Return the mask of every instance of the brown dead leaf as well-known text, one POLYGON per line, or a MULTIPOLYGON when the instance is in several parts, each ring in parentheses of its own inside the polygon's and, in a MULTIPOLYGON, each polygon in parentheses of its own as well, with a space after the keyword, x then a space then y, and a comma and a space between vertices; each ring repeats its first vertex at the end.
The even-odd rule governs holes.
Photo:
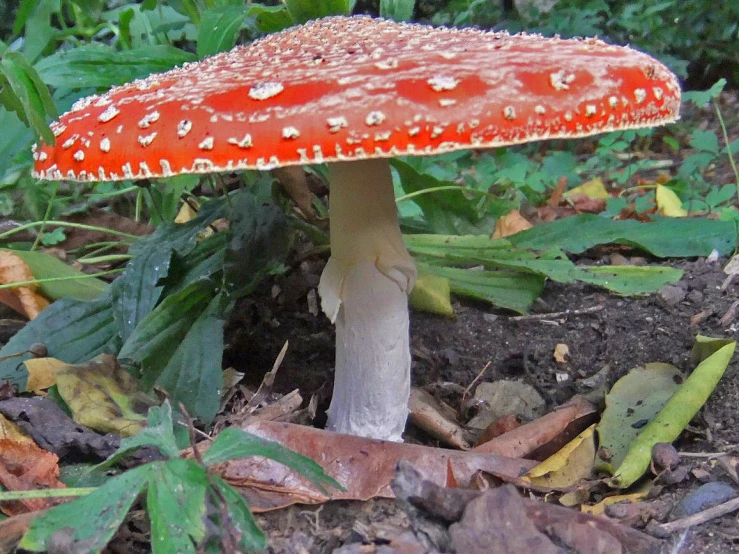
POLYGON ((525 218, 521 214, 518 210, 512 210, 512 211, 498 219, 491 238, 503 238, 531 228, 534 226, 525 218))
POLYGON ((560 364, 563 364, 567 362, 566 358, 569 357, 570 354, 568 345, 563 343, 558 343, 555 347, 553 354, 555 361, 560 364))
POLYGON ((547 202, 547 205, 551 207, 555 207, 559 205, 562 201, 565 191, 567 183, 567 177, 561 177, 550 198, 547 202))
MULTIPOLYGON (((492 454, 480 454, 402 443, 396 443, 334 433, 305 426, 255 420, 241 427, 247 432, 277 443, 317 462, 326 473, 338 481, 347 490, 332 492, 332 500, 348 499, 365 500, 376 497, 393 498, 390 486, 398 460, 408 460, 420 471, 425 479, 443 486, 448 480, 448 472, 452 470, 455 480, 462 486, 467 486, 476 471, 482 470, 505 480, 515 481, 536 462, 506 458, 492 454)), ((297 503, 314 504, 330 500, 306 480, 285 466, 271 460, 253 457, 230 461, 219 466, 220 475, 244 494, 253 510, 262 511, 276 509, 297 503)))
POLYGON ((19 443, 33 443, 33 440, 22 432, 12 421, 10 421, 0 414, 0 440, 10 440, 19 443))
POLYGON ((507 414, 495 420, 489 425, 485 429, 475 445, 478 446, 506 433, 512 431, 521 425, 521 420, 516 414, 507 414))
MULTIPOLYGON (((48 300, 38 293, 38 285, 32 284, 9 289, 0 290, 0 302, 5 303, 19 313, 33 320, 49 304, 48 300)), ((2 249, 0 253, 0 285, 6 285, 35 280, 31 270, 19 256, 8 250, 2 249)))
MULTIPOLYGON (((0 439, 0 484, 10 491, 44 488, 65 488, 64 484, 58 480, 59 474, 58 457, 53 454, 42 449, 32 442, 20 442, 10 439, 0 439)), ((28 499, 9 502, 3 502, 0 506, 0 510, 10 516, 49 507, 59 502, 55 499, 28 499)))
POLYGON ((0 553, 5 553, 16 552, 16 547, 34 519, 44 513, 43 510, 20 514, 10 518, 0 521, 0 553))
POLYGON ((574 397, 570 402, 555 409, 545 416, 510 431, 472 449, 472 452, 487 453, 492 453, 513 458, 528 458, 538 460, 545 459, 557 451, 591 424, 597 415, 595 407, 582 397, 574 397))

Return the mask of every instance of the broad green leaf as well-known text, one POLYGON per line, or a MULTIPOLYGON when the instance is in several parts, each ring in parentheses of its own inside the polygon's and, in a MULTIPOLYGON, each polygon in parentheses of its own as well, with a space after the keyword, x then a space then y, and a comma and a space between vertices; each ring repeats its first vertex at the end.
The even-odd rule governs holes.
POLYGON ((228 427, 219 433, 206 452, 202 454, 203 461, 206 465, 211 466, 239 458, 254 456, 263 456, 274 460, 290 468, 310 480, 323 494, 327 494, 326 486, 344 490, 338 483, 324 472, 320 465, 311 459, 296 453, 275 442, 266 440, 248 433, 236 427, 228 427))
POLYGON ((214 299, 196 320, 180 342, 165 366, 158 375, 150 367, 144 376, 146 382, 150 382, 155 378, 158 385, 166 390, 175 405, 184 404, 190 414, 209 424, 218 412, 223 386, 222 358, 224 347, 224 315, 228 308, 225 294, 221 293, 214 299))
POLYGON ((42 79, 47 85, 59 88, 78 89, 91 87, 100 89, 123 84, 150 74, 164 71, 185 63, 198 60, 195 55, 174 47, 165 45, 153 45, 121 51, 101 44, 80 45, 71 50, 60 50, 36 63, 35 67, 42 79))
POLYGON ((284 214, 272 204, 262 204, 252 194, 239 194, 232 200, 230 238, 226 254, 225 269, 226 285, 231 295, 238 296, 249 294, 266 276, 278 273, 284 269, 283 261, 288 253, 291 237, 284 214))
POLYGON ((66 264, 54 256, 42 252, 34 251, 13 250, 12 252, 22 259, 28 265, 36 279, 57 279, 61 278, 66 280, 44 282, 39 283, 39 287, 46 296, 53 300, 68 298, 84 301, 90 301, 100 297, 108 289, 109 285, 100 279, 88 277, 83 273, 66 264))
POLYGON ((415 5, 415 0, 380 0, 380 16, 398 21, 410 21, 412 18, 415 5))
POLYGON ((21 548, 35 552, 48 551, 53 536, 61 530, 65 530, 65 545, 73 552, 100 552, 111 539, 136 499, 146 486, 153 464, 149 464, 128 471, 110 479, 102 486, 89 495, 50 509, 32 521, 20 544, 21 548))
MULTIPOLYGON (((34 320, 26 324, 0 351, 0 371, 0 381, 7 379, 24 390, 27 374, 21 362, 29 358, 30 354, 11 357, 6 357, 27 351, 33 343, 43 343, 47 348, 50 356, 68 363, 77 363, 86 361, 101 353, 113 353, 118 351, 120 345, 110 293, 106 293, 97 300, 89 302, 68 299, 55 302, 47 308, 34 320)), ((111 289, 117 288, 115 282, 111 289)))
POLYGON ((201 18, 197 43, 197 55, 201 58, 231 49, 235 44, 241 26, 246 18, 249 6, 236 6, 212 8, 203 12, 201 18))
MULTIPOLYGON (((54 15, 60 15, 61 7, 59 1, 40 0, 36 0, 30 8, 25 24, 22 47, 23 54, 32 62, 36 60, 47 48, 52 41, 58 36, 59 32, 51 23, 51 20, 54 15)), ((20 27, 20 22, 17 22, 16 26, 20 27)))
POLYGON ((679 281, 683 275, 683 271, 675 268, 659 266, 592 266, 584 267, 576 266, 578 272, 576 276, 577 280, 600 286, 619 294, 626 295, 639 295, 652 293, 660 289, 665 285, 679 281))
POLYGON ((583 214, 547 223, 509 237, 510 242, 519 247, 542 251, 555 247, 571 253, 580 253, 598 244, 619 243, 638 247, 658 257, 691 257, 709 255, 714 248, 721 254, 728 254, 733 251, 737 237, 736 229, 733 223, 726 221, 687 218, 681 219, 665 218, 649 223, 642 223, 632 220, 612 220, 589 214, 583 214))
POLYGON ((149 315, 160 300, 163 288, 161 282, 169 273, 169 269, 173 254, 185 255, 194 248, 197 235, 216 219, 223 216, 225 212, 225 202, 219 200, 207 203, 196 218, 184 224, 171 223, 160 225, 154 233, 138 241, 129 251, 134 257, 118 280, 121 281, 120 289, 115 297, 116 311, 121 337, 125 342, 140 322, 149 315))
POLYGON ((248 16, 254 18, 255 24, 258 30, 263 33, 272 33, 280 31, 294 25, 294 23, 284 4, 273 6, 268 6, 258 3, 253 3, 249 9, 248 16))
POLYGON ((451 290, 455 294, 489 302, 499 307, 512 310, 519 313, 525 313, 534 301, 542 292, 544 285, 544 279, 537 275, 504 270, 492 271, 487 271, 464 269, 423 264, 418 264, 420 271, 434 274, 449 280, 451 290))
MULTIPOLYGON (((492 220, 481 220, 476 207, 479 195, 471 199, 466 196, 465 188, 460 186, 457 190, 443 190, 414 197, 413 201, 420 207, 427 222, 435 233, 457 235, 492 231, 492 220)), ((430 189, 456 185, 450 181, 442 181, 428 174, 420 172, 407 161, 395 159, 390 162, 399 175, 403 190, 407 193, 412 193, 430 189)))
POLYGON ((706 402, 720 380, 733 356, 737 342, 728 342, 724 339, 715 339, 713 346, 716 350, 706 357, 712 346, 704 338, 699 348, 703 359, 681 386, 677 389, 654 419, 643 429, 630 445, 628 453, 616 471, 609 484, 614 487, 623 488, 628 487, 641 477, 648 469, 654 444, 662 442, 672 443, 706 402))
POLYGON ((672 365, 661 363, 649 363, 644 366, 635 367, 615 383, 605 398, 606 408, 597 427, 600 449, 596 461, 598 468, 612 474, 625 458, 630 445, 647 423, 653 420, 679 386, 683 378, 682 373, 672 365))
POLYGON ((126 455, 142 447, 152 447, 158 449, 165 458, 176 458, 180 456, 173 430, 172 410, 168 399, 160 406, 154 406, 149 409, 146 427, 137 434, 131 437, 122 438, 119 448, 103 462, 94 467, 98 470, 103 470, 115 464, 126 455))
POLYGON ((6 52, 0 61, 0 83, 4 80, 7 86, 3 86, 0 97, 7 108, 15 110, 18 116, 32 127, 35 133, 50 144, 54 144, 54 137, 47 124, 47 119, 56 119, 58 115, 56 107, 46 86, 39 77, 36 71, 20 52, 6 52))
POLYGON ((152 551, 157 554, 173 554, 188 553, 195 554, 199 551, 195 546, 205 538, 205 522, 206 512, 205 497, 209 481, 205 469, 193 461, 175 458, 165 463, 152 464, 149 476, 150 481, 147 496, 147 508, 151 529, 151 541, 152 551))
POLYGON ((198 281, 179 292, 167 297, 151 312, 140 321, 123 345, 118 358, 125 363, 131 362, 140 369, 145 389, 149 389, 155 383, 161 372, 195 323, 215 296, 215 285, 208 281, 198 281))
POLYGON ((10 177, 13 183, 17 178, 18 174, 14 173, 20 169, 15 164, 19 161, 15 158, 22 158, 28 166, 31 162, 31 157, 30 146, 34 138, 32 131, 20 120, 16 114, 0 106, 0 127, 3 131, 0 134, 0 186, 6 178, 10 177), (7 175, 10 171, 15 175, 7 175))
MULTIPOLYGON (((247 552, 262 552, 266 547, 266 540, 264 534, 259 527, 244 498, 241 494, 228 484, 219 475, 213 474, 212 480, 226 502, 231 523, 233 525, 241 531, 240 546, 247 552)), ((211 493, 212 497, 211 500, 216 506, 220 506, 221 500, 215 494, 211 493)), ((225 524, 221 522, 219 528, 224 528, 225 524)), ((220 512, 216 516, 220 518, 220 512)))
POLYGON ((295 23, 301 24, 313 19, 316 19, 332 15, 350 15, 356 0, 283 0, 288 12, 295 23))

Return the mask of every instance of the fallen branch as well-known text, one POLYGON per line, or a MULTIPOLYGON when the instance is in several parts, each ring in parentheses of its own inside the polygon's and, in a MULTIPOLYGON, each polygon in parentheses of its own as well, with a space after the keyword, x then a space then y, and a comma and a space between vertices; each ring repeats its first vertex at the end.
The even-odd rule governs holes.
POLYGON ((517 322, 524 321, 532 321, 549 320, 563 317, 585 315, 601 311, 606 307, 602 304, 575 310, 567 310, 559 312, 544 313, 538 314, 528 314, 526 315, 509 317, 508 320, 517 322))
POLYGON ((707 522, 735 511, 739 510, 739 497, 689 516, 667 523, 648 527, 647 531, 659 538, 666 538, 676 531, 684 529, 707 522))

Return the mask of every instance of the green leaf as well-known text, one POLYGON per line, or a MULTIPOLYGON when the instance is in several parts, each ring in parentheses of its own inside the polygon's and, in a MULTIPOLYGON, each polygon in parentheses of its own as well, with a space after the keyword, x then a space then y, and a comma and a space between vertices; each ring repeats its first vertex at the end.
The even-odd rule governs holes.
POLYGON ((196 547, 205 537, 205 518, 206 514, 205 497, 209 481, 205 469, 192 460, 172 459, 167 462, 152 464, 149 477, 150 481, 147 497, 147 509, 151 527, 151 541, 152 551, 157 554, 172 554, 187 553, 196 554, 196 547))
POLYGON ((723 90, 728 81, 724 78, 720 78, 709 90, 703 91, 685 91, 682 95, 684 102, 692 102, 698 107, 705 107, 712 99, 717 97, 723 90))
POLYGON ((185 255, 194 248, 197 235, 216 219, 225 215, 225 201, 220 200, 207 203, 194 220, 184 224, 171 223, 160 225, 154 233, 138 241, 129 251, 134 257, 118 280, 121 281, 119 294, 115 296, 116 307, 121 337, 125 342, 140 322, 149 315, 160 300, 163 289, 161 282, 168 275, 173 253, 185 255))
POLYGON ((179 292, 166 298, 151 312, 142 319, 124 343, 118 356, 122 362, 131 362, 140 367, 143 378, 143 386, 147 389, 152 386, 194 324, 215 296, 215 285, 208 281, 198 281, 179 292))
MULTIPOLYGON (((26 324, 0 351, 0 359, 26 351, 35 343, 43 343, 47 348, 50 356, 68 363, 78 363, 86 361, 101 353, 114 353, 121 347, 109 292, 95 301, 87 302, 69 299, 55 302, 48 307, 34 320, 26 324)), ((28 375, 20 362, 29 358, 30 354, 21 355, 0 360, 0 381, 8 379, 23 390, 28 375)), ((111 288, 117 288, 115 282, 111 288)))
POLYGON ((398 21, 410 21, 412 18, 415 5, 415 0, 380 0, 380 16, 398 21))
MULTIPOLYGON (((466 197, 465 188, 460 186, 457 190, 446 190, 417 196, 412 199, 421 209, 426 220, 435 233, 455 235, 482 232, 478 224, 480 220, 476 206, 479 195, 472 199, 466 197)), ((390 164, 397 171, 404 191, 410 193, 436 188, 455 185, 455 182, 439 180, 428 174, 420 172, 406 161, 393 159, 390 164)), ((491 219, 488 226, 492 227, 491 219)))
POLYGON ((117 463, 128 454, 146 446, 157 448, 165 458, 175 458, 179 457, 179 451, 173 431, 172 410, 168 399, 160 406, 154 406, 149 409, 147 416, 147 426, 134 436, 123 438, 118 449, 103 462, 95 466, 94 470, 103 470, 117 463))
POLYGON ((201 18, 197 43, 197 55, 201 58, 231 49, 235 45, 240 28, 247 16, 248 6, 230 6, 224 7, 212 8, 203 12, 201 18))
MULTIPOLYGON (((7 178, 9 172, 18 170, 16 158, 23 158, 27 167, 32 163, 31 157, 30 146, 34 138, 32 131, 27 127, 15 113, 0 106, 0 127, 3 131, 0 135, 0 185, 7 178)), ((13 181, 17 180, 17 175, 12 177, 13 181)))
POLYGON ((625 458, 631 443, 638 435, 646 423, 654 419, 670 397, 677 389, 683 378, 682 373, 672 365, 661 363, 649 363, 644 366, 635 367, 615 383, 605 398, 606 408, 597 427, 601 450, 596 462, 598 468, 612 474, 625 458))
MULTIPOLYGON (((157 384, 167 391, 175 405, 184 404, 190 414, 209 424, 218 412, 223 384, 222 358, 224 347, 224 314, 228 308, 225 294, 221 293, 212 300, 208 306, 196 320, 181 341, 163 369, 156 379, 157 384)), ((151 381, 153 374, 145 375, 146 381, 151 381)))
POLYGON ((280 272, 284 268, 283 262, 289 250, 291 237, 284 214, 274 205, 260 203, 253 194, 238 194, 232 201, 230 236, 224 268, 226 283, 230 294, 237 296, 249 294, 266 277, 280 272))
POLYGON ((699 357, 703 359, 681 386, 672 395, 659 413, 639 434, 631 444, 628 453, 610 481, 611 486, 622 488, 628 487, 641 477, 648 469, 654 444, 661 442, 673 443, 706 402, 720 380, 733 356, 737 343, 717 338, 712 346, 709 340, 703 339, 699 347, 699 357), (712 349, 713 353, 705 357, 712 349))
POLYGON ((52 508, 32 521, 20 544, 23 549, 39 552, 49 550, 51 538, 62 532, 66 547, 75 552, 100 552, 113 536, 136 499, 146 486, 153 463, 130 470, 110 479, 102 486, 87 496, 52 508))
POLYGON ((737 236, 734 224, 730 222, 704 219, 677 218, 663 218, 650 223, 642 223, 632 220, 610 220, 591 214, 583 214, 547 223, 508 237, 511 243, 518 247, 543 251, 555 247, 571 253, 581 253, 590 248, 600 244, 617 243, 630 245, 644 250, 658 257, 692 257, 709 255, 714 248, 721 254, 729 254, 733 251, 737 236))
POLYGON ((502 308, 511 310, 520 313, 525 313, 542 292, 544 285, 544 278, 538 275, 504 270, 490 271, 473 270, 422 264, 418 264, 420 271, 427 272, 448 279, 453 293, 459 295, 485 301, 502 308))
POLYGON ((42 252, 34 251, 12 250, 14 254, 21 258, 29 267, 35 279, 57 279, 61 278, 70 280, 43 282, 38 285, 41 291, 49 298, 53 300, 68 298, 84 301, 90 301, 100 297, 108 289, 109 285, 100 279, 88 277, 83 273, 66 264, 54 256, 42 252))
POLYGON ((683 274, 682 270, 669 267, 655 266, 596 266, 578 267, 577 280, 597 285, 622 295, 636 295, 647 294, 657 291, 667 284, 674 283, 680 280, 683 274))
POLYGON ((197 56, 174 47, 166 45, 151 45, 122 51, 102 44, 81 45, 69 50, 60 50, 36 63, 35 67, 43 81, 50 86, 58 88, 78 89, 89 88, 108 88, 115 85, 120 85, 156 72, 162 72, 187 62, 196 61, 197 56))
POLYGON ((3 86, 0 94, 0 98, 8 109, 12 110, 33 129, 36 134, 50 144, 54 144, 54 136, 47 124, 47 119, 56 119, 58 115, 54 102, 47 88, 35 70, 20 52, 5 52, 0 63, 0 84, 4 80, 7 86, 3 86))
POLYGON ((284 3, 294 23, 300 24, 311 20, 333 15, 350 15, 356 0, 283 0, 284 3))
POLYGON ((293 25, 293 21, 284 4, 273 6, 268 6, 257 3, 253 3, 249 9, 248 16, 254 18, 255 24, 258 30, 263 33, 271 33, 278 32, 293 25))
MULTIPOLYGON (((212 477, 215 486, 225 500, 230 521, 228 526, 220 520, 221 514, 219 510, 213 510, 217 515, 219 522, 218 529, 234 526, 241 531, 240 546, 247 552, 262 552, 266 547, 266 539, 250 510, 243 496, 215 473, 212 477)), ((219 507, 222 501, 213 493, 210 502, 219 507)))
POLYGON ((696 129, 692 133, 689 145, 698 150, 710 153, 718 157, 720 148, 717 134, 713 131, 696 129))
POLYGON ((327 494, 326 487, 332 487, 340 490, 344 490, 334 479, 327 475, 317 463, 311 459, 296 453, 275 442, 266 440, 248 433, 236 427, 229 427, 220 432, 203 456, 203 463, 210 466, 226 462, 233 459, 254 456, 263 456, 274 460, 288 467, 308 479, 325 494, 327 494))

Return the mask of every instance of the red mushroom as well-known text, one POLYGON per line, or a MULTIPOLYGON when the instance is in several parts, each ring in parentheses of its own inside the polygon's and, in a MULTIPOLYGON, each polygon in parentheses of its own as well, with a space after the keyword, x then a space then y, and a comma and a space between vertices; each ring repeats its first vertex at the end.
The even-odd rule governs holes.
POLYGON ((323 310, 337 326, 336 375, 328 426, 337 431, 400 441, 406 418, 410 376, 407 297, 417 273, 405 248, 397 220, 388 158, 400 155, 429 155, 462 149, 495 147, 551 138, 574 138, 613 130, 654 126, 677 119, 681 93, 675 77, 655 59, 629 48, 608 45, 596 39, 570 40, 431 27, 360 17, 332 17, 295 27, 234 50, 81 100, 53 126, 57 146, 42 145, 34 151, 36 176, 43 179, 89 181, 165 177, 178 174, 274 168, 291 165, 329 162, 332 255, 319 284, 323 310))

